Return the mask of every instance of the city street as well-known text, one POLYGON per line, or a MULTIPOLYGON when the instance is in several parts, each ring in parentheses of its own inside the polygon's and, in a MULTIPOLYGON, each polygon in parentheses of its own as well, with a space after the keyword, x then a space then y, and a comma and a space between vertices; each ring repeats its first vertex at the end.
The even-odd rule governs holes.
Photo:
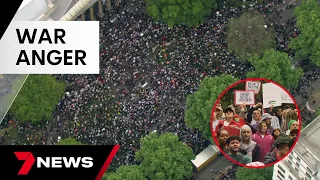
POLYGON ((214 160, 200 171, 199 176, 198 175, 197 180, 210 180, 220 175, 219 172, 222 171, 223 171, 229 166, 233 164, 226 158, 222 155, 220 155, 214 160), (211 168, 213 171, 217 170, 217 173, 213 172, 211 172, 211 168))

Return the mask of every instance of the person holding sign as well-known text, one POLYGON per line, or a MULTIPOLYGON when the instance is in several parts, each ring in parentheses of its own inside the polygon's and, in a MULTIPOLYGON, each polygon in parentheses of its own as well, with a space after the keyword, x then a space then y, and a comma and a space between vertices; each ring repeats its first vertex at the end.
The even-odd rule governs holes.
POLYGON ((236 120, 235 122, 234 116, 234 112, 232 108, 227 108, 225 111, 225 120, 220 120, 217 125, 215 131, 218 132, 223 129, 227 131, 228 131, 229 136, 239 136, 240 134, 240 125, 236 120))
POLYGON ((250 122, 252 126, 253 125, 258 124, 261 120, 261 112, 257 109, 261 107, 262 107, 262 103, 260 102, 250 108, 248 111, 247 116, 247 120, 249 124, 250 122))

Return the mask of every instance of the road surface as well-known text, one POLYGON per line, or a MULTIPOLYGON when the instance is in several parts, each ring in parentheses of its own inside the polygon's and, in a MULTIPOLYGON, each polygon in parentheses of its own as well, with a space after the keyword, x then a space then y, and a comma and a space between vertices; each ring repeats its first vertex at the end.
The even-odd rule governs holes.
POLYGON ((220 175, 219 173, 220 171, 224 171, 228 166, 232 165, 231 161, 230 161, 222 155, 219 155, 218 157, 205 167, 199 172, 199 175, 196 180, 211 180, 216 177, 220 175), (211 172, 211 169, 215 171, 216 169, 217 171, 217 173, 213 172, 211 172))

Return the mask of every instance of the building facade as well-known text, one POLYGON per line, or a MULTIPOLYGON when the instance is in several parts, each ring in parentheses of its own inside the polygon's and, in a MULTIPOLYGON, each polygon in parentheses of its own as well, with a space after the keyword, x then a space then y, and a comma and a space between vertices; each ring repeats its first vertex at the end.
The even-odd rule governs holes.
POLYGON ((301 131, 299 139, 296 145, 293 150, 285 159, 278 163, 274 165, 273 179, 276 180, 320 180, 320 172, 319 174, 320 166, 320 116, 316 117, 310 124, 301 131))
POLYGON ((67 0, 24 0, 20 6, 13 19, 15 21, 58 21, 73 7, 78 3, 77 9, 79 12, 78 16, 79 16, 84 13, 91 7, 96 4, 97 0, 80 0, 67 0), (79 6, 79 4, 83 5, 85 6, 79 6))
POLYGON ((24 0, 20 6, 13 19, 15 21, 41 21, 50 19, 50 17, 51 13, 55 11, 57 7, 52 0, 24 0))

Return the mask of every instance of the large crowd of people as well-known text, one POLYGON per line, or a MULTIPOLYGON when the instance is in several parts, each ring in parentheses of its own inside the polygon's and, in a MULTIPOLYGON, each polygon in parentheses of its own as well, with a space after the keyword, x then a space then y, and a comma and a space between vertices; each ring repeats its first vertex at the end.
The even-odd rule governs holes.
MULTIPOLYGON (((223 73, 227 73, 241 79, 245 78, 247 72, 254 69, 248 62, 238 60, 235 56, 227 51, 226 32, 226 25, 229 18, 238 16, 248 8, 242 7, 237 8, 221 7, 219 13, 213 12, 201 26, 193 29, 180 26, 170 29, 166 25, 152 21, 145 12, 133 13, 132 7, 140 10, 144 9, 143 1, 124 1, 100 19, 101 30, 100 35, 100 75, 56 75, 56 78, 67 83, 66 93, 58 105, 54 113, 54 120, 45 124, 34 125, 26 123, 17 125, 22 142, 10 142, 14 144, 55 144, 60 139, 72 137, 86 144, 112 144, 119 143, 121 147, 109 169, 114 170, 121 165, 130 164, 135 164, 134 155, 135 151, 139 149, 139 139, 151 132, 172 132, 178 135, 181 140, 193 149, 194 154, 198 154, 209 145, 209 141, 203 138, 201 132, 187 127, 184 122, 184 112, 186 108, 186 96, 193 93, 197 90, 200 81, 206 76, 217 76, 223 73)), ((299 33, 296 29, 294 19, 282 24, 276 18, 272 24, 279 28, 277 35, 285 38, 277 38, 277 48, 284 51, 288 50, 288 37, 299 33)), ((304 81, 300 81, 299 90, 296 94, 304 94, 306 89, 319 75, 319 70, 307 61, 303 61, 301 66, 305 69, 304 81)), ((265 133, 266 122, 258 120, 251 120, 259 124, 257 134, 265 133)), ((267 154, 272 149, 271 144, 269 149, 261 151, 261 155, 256 158, 262 161, 263 156, 273 156, 273 154, 267 154)), ((252 7, 265 14, 269 10, 262 5, 255 4, 252 7)), ((288 131, 286 118, 280 125, 280 132, 288 131)), ((226 140, 227 146, 231 147, 230 143, 233 139, 226 140)), ((241 131, 247 133, 249 129, 245 127, 241 131)), ((270 134, 273 143, 276 138, 270 134)), ((235 113, 229 109, 226 113, 235 113)), ((251 136, 248 140, 252 143, 251 136)), ((274 113, 273 118, 278 117, 274 113)), ((256 138, 256 144, 260 143, 256 138)), ((272 133, 274 129, 269 129, 272 133)), ((255 156, 249 154, 245 156, 255 156)), ((238 143, 247 143, 243 141, 238 143)))

